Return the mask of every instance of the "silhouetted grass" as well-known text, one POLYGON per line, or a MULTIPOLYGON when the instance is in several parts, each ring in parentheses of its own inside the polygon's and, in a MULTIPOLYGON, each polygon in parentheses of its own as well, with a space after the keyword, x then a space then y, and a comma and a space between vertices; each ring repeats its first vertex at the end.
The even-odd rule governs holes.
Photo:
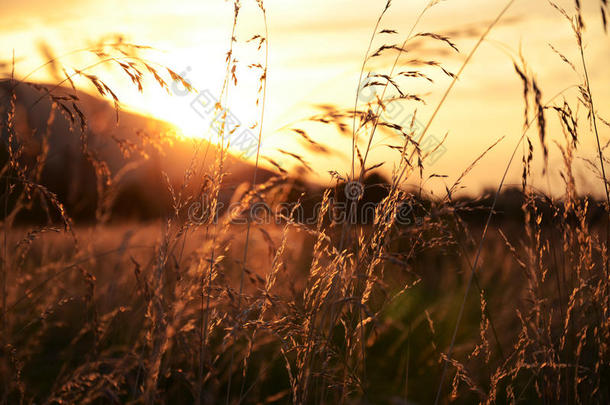
MULTIPOLYGON (((57 56, 46 63, 58 76, 54 86, 31 83, 12 72, 3 86, 1 196, 2 239, 0 395, 3 403, 257 403, 333 404, 338 403, 471 403, 607 403, 610 399, 610 292, 608 266, 608 192, 605 204, 579 195, 573 171, 575 155, 584 136, 596 135, 599 160, 587 162, 607 191, 605 146, 596 126, 601 125, 590 88, 582 34, 584 25, 578 1, 573 15, 555 6, 569 21, 575 33, 581 61, 579 67, 558 52, 561 60, 582 73, 576 97, 563 92, 547 100, 524 58, 512 62, 523 85, 524 129, 506 168, 507 172, 522 145, 522 189, 504 191, 504 176, 495 190, 475 199, 456 197, 463 179, 497 142, 481 146, 481 155, 446 188, 446 195, 433 197, 408 185, 436 150, 421 147, 428 129, 480 44, 513 2, 508 3, 453 73, 436 60, 403 60, 406 47, 414 40, 432 41, 455 52, 460 52, 450 38, 435 33, 418 32, 420 20, 438 1, 428 3, 400 45, 384 41, 398 32, 380 25, 392 4, 384 3, 364 58, 354 108, 324 107, 311 121, 337 128, 338 136, 352 137, 351 172, 333 171, 334 187, 318 190, 303 183, 271 158, 266 158, 278 173, 259 170, 267 75, 266 9, 256 1, 266 31, 244 42, 259 50, 261 61, 247 61, 260 75, 254 106, 260 113, 257 156, 248 180, 229 186, 231 125, 226 110, 239 84, 235 44, 242 3, 235 0, 233 26, 218 106, 220 144, 194 141, 192 155, 179 179, 157 168, 152 184, 163 182, 162 214, 146 222, 114 217, 117 203, 130 198, 121 179, 133 168, 124 160, 118 167, 100 154, 73 80, 79 76, 113 104, 116 120, 122 119, 120 96, 93 70, 107 63, 125 73, 140 91, 146 76, 165 89, 175 80, 190 91, 198 91, 171 69, 150 64, 140 53, 149 48, 123 42, 101 43, 87 50, 96 61, 69 74, 57 56), (69 124, 78 154, 92 171, 86 182, 95 189, 93 203, 82 197, 74 201, 45 178, 55 119, 69 124), (446 79, 443 95, 420 132, 415 116, 407 126, 389 121, 383 113, 393 103, 404 103, 415 110, 425 100, 408 91, 408 80, 423 80, 432 86, 429 69, 439 70, 446 79), (544 166, 551 146, 562 153, 564 189, 560 198, 543 195, 530 187, 534 141, 539 143, 544 166), (388 150, 396 162, 388 181, 376 173, 382 162, 369 162, 371 146, 382 131, 392 135, 388 150), (22 121, 41 104, 48 103, 44 131, 26 131, 22 121), (390 56, 389 72, 366 74, 370 59, 390 56), (556 119, 562 127, 564 141, 549 145, 548 123, 556 119), (27 106, 16 96, 19 86, 33 87, 40 95, 27 106), (95 205, 87 221, 75 221, 70 212, 80 205, 95 205), (286 202, 293 203, 274 221, 260 221, 261 208, 274 214, 286 202), (362 87, 379 89, 372 99, 359 100, 362 87), (314 219, 309 224, 297 215, 302 207, 314 219), (530 128, 537 128, 537 141, 531 140, 530 128), (372 208, 365 217, 361 210, 367 203, 372 208), (232 209, 220 209, 225 202, 233 202, 232 209)), ((153 150, 163 154, 171 140, 159 134, 138 134, 139 141, 114 137, 109 140, 125 159, 136 154, 148 160, 153 150)), ((299 127, 292 130, 314 154, 333 154, 333 150, 299 127)), ((310 172, 315 169, 302 153, 283 149, 282 153, 310 172)), ((606 2, 601 2, 604 27, 606 2)))

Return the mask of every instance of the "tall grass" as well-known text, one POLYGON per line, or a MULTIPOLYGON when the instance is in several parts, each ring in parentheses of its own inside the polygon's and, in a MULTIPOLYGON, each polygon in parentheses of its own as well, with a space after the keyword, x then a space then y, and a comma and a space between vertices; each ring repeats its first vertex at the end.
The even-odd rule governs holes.
MULTIPOLYGON (((353 108, 326 107, 310 120, 335 127, 352 140, 350 173, 332 172, 334 185, 316 196, 315 222, 307 223, 297 214, 312 201, 311 193, 273 159, 261 155, 268 65, 267 15, 263 1, 255 1, 265 30, 244 43, 258 48, 260 60, 248 62, 261 74, 253 108, 260 110, 257 153, 251 180, 236 188, 232 196, 235 208, 216 214, 225 190, 232 134, 227 112, 239 84, 236 31, 243 2, 235 1, 224 82, 220 84, 218 144, 194 140, 191 160, 180 182, 162 173, 171 207, 158 221, 137 224, 113 220, 113 207, 126 167, 115 170, 98 154, 74 80, 79 77, 114 104, 117 121, 122 115, 119 94, 94 71, 98 66, 113 65, 142 92, 146 76, 166 90, 174 80, 190 91, 197 92, 180 74, 146 60, 147 47, 115 40, 77 51, 94 55, 96 60, 70 74, 61 61, 72 54, 53 57, 40 68, 51 68, 60 76, 52 86, 27 82, 33 71, 18 78, 14 63, 3 88, 2 241, 0 395, 2 403, 195 403, 202 404, 279 403, 312 404, 361 403, 607 403, 610 399, 610 300, 608 264, 608 217, 610 213, 603 141, 597 127, 602 122, 592 94, 585 55, 584 24, 578 1, 573 15, 553 4, 572 26, 581 60, 581 81, 547 100, 526 60, 512 62, 523 87, 525 125, 496 190, 472 201, 456 196, 463 179, 499 141, 481 147, 481 153, 440 199, 431 197, 422 187, 410 193, 409 181, 422 172, 433 151, 421 146, 430 126, 474 54, 513 2, 508 2, 453 73, 439 60, 404 60, 407 47, 415 40, 430 41, 459 53, 451 38, 435 33, 416 32, 423 16, 440 2, 431 0, 417 17, 400 46, 384 41, 398 32, 380 28, 385 15, 392 12, 391 1, 384 2, 364 57, 353 108), (73 220, 69 206, 41 180, 50 149, 50 133, 54 119, 69 122, 77 135, 80 152, 96 172, 96 219, 84 224, 73 220), (390 122, 384 112, 394 103, 421 105, 422 97, 409 91, 409 80, 432 82, 429 69, 436 69, 445 76, 443 94, 422 131, 416 131, 415 116, 408 126, 390 122), (585 136, 595 136, 599 160, 587 163, 605 187, 606 204, 579 195, 574 170, 579 145, 585 136), (531 185, 531 163, 539 158, 547 169, 549 139, 562 139, 553 145, 562 155, 563 194, 558 198, 538 193, 531 185), (380 130, 391 134, 396 163, 388 183, 371 183, 379 163, 369 163, 371 144, 380 130), (45 134, 20 133, 19 116, 43 102, 51 105, 45 134), (366 86, 381 89, 373 100, 358 100, 370 60, 385 57, 392 61, 388 72, 368 73, 366 86), (507 173, 523 145, 522 189, 503 192, 507 173), (31 86, 40 94, 33 104, 21 107, 18 89, 31 86), (296 201, 274 221, 260 221, 262 206, 267 216, 288 201, 296 201), (265 158, 278 170, 275 176, 260 178, 259 159, 265 158), (368 203, 374 190, 382 190, 365 224, 360 209, 368 203), (189 216, 190 209, 206 195, 199 220, 189 216), (560 136, 547 134, 551 120, 558 120, 560 136), (23 220, 37 210, 43 212, 42 221, 23 220), (39 143, 33 160, 28 153, 28 142, 39 143), (538 142, 530 139, 532 127, 537 129, 538 142)), ((151 144, 162 150, 161 140, 153 135, 139 143, 112 138, 123 153, 146 153, 151 144)), ((334 153, 300 128, 293 132, 317 153, 334 153)), ((291 151, 282 152, 311 171, 305 156, 291 151)), ((578 72, 577 66, 557 51, 561 60, 578 72)), ((601 3, 604 26, 606 2, 601 3)))

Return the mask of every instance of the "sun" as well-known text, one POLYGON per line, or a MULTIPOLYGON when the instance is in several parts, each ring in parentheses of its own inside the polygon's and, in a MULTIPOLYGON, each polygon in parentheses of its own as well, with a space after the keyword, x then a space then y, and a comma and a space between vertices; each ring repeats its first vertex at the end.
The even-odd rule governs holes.
POLYGON ((183 77, 195 90, 189 91, 178 81, 168 82, 169 91, 153 85, 147 87, 144 95, 134 95, 134 101, 130 96, 127 104, 137 106, 137 112, 168 122, 175 127, 178 136, 205 139, 215 144, 228 144, 231 151, 247 158, 253 155, 252 150, 257 142, 260 128, 262 102, 260 88, 260 72, 246 67, 239 70, 238 87, 232 81, 226 91, 222 91, 226 68, 221 64, 213 65, 203 60, 171 55, 172 64, 167 66, 176 66, 175 71, 183 77), (221 128, 224 120, 224 132, 221 128))

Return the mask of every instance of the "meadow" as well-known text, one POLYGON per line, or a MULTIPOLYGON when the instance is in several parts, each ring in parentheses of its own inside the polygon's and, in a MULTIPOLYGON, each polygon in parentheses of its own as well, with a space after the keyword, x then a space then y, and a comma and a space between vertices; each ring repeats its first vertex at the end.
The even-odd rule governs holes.
MULTIPOLYGON (((574 34, 574 47, 581 59, 571 60, 559 52, 556 62, 570 66, 582 80, 572 86, 577 92, 546 97, 533 69, 522 57, 510 61, 523 88, 523 104, 514 108, 524 127, 511 156, 506 156, 506 172, 495 188, 473 196, 462 193, 462 181, 499 141, 481 146, 481 154, 440 195, 428 193, 422 182, 412 181, 444 145, 424 146, 428 130, 479 47, 513 4, 511 0, 486 27, 472 49, 459 49, 449 36, 424 31, 417 23, 439 0, 425 5, 409 33, 396 44, 396 36, 376 49, 375 41, 397 33, 383 24, 385 14, 392 13, 392 1, 382 2, 363 61, 353 107, 325 106, 311 120, 331 127, 351 142, 351 166, 332 172, 332 187, 312 183, 306 175, 316 169, 303 152, 281 151, 297 168, 262 155, 268 61, 266 30, 241 42, 257 51, 261 62, 248 65, 259 77, 253 109, 261 119, 246 136, 230 115, 230 94, 240 87, 235 50, 240 40, 232 34, 226 56, 226 73, 218 99, 202 106, 214 114, 214 139, 183 139, 171 136, 168 125, 124 111, 113 84, 91 70, 100 64, 110 65, 141 90, 151 83, 170 92, 176 86, 196 96, 198 92, 180 73, 147 60, 148 47, 117 38, 84 50, 93 60, 89 69, 69 71, 58 55, 41 67, 59 75, 55 83, 32 83, 12 60, 0 85, 2 142, 0 180, 2 239, 0 350, 0 400, 5 404, 370 404, 485 403, 602 404, 610 402, 610 198, 606 173, 608 140, 601 136, 606 105, 597 105, 589 83, 586 41, 607 41, 609 37, 584 39, 587 24, 606 24, 607 1, 601 0, 598 21, 584 21, 579 0, 566 9, 550 3, 550 11, 564 17, 574 34), (389 121, 386 112, 396 102, 423 103, 422 95, 409 92, 409 80, 432 83, 431 70, 449 80, 428 120, 418 123, 416 110, 407 125, 389 121), (453 72, 436 60, 413 60, 405 53, 414 40, 426 40, 463 55, 462 64, 453 72), (584 137, 595 138, 597 159, 585 161, 594 190, 583 190, 574 169, 584 137), (533 164, 561 173, 563 187, 548 194, 531 185, 533 164), (389 133, 388 159, 393 165, 370 161, 372 144, 389 133), (367 70, 367 63, 382 54, 394 61, 383 74, 367 70), (504 184, 510 165, 522 165, 521 185, 504 184), (561 151, 562 167, 548 167, 549 148, 561 151), (77 78, 98 93, 94 96, 79 88, 77 78), (374 96, 360 100, 366 89, 374 89, 374 96), (560 136, 551 136, 549 128, 559 128, 560 136)), ((309 153, 325 156, 336 152, 297 126, 291 131, 309 153)), ((233 34, 240 23, 241 1, 235 0, 233 34)), ((255 0, 261 21, 267 26, 265 3, 255 0)))

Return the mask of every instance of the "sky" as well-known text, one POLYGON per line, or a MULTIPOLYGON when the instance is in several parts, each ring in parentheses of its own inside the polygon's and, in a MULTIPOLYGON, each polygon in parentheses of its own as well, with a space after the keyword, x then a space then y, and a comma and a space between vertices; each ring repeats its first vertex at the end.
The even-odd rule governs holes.
MULTIPOLYGON (((333 127, 305 121, 319 110, 314 106, 328 103, 344 108, 353 108, 359 73, 373 28, 386 1, 360 0, 266 0, 269 48, 268 79, 263 126, 262 153, 288 166, 296 162, 277 149, 303 154, 315 170, 309 176, 314 181, 327 182, 329 169, 348 174, 351 167, 351 138, 340 135, 333 127), (324 157, 308 151, 291 128, 305 129, 311 137, 337 151, 324 157)), ((442 154, 426 165, 425 186, 439 195, 489 146, 504 136, 503 140, 476 165, 463 182, 466 192, 475 193, 498 184, 512 151, 521 136, 523 124, 522 86, 512 64, 521 52, 540 85, 545 100, 579 82, 579 76, 553 52, 549 43, 576 63, 578 55, 573 33, 565 20, 545 1, 516 0, 507 14, 479 48, 433 122, 429 134, 432 144, 446 136, 442 154), (428 179, 432 173, 449 176, 428 179)), ((233 16, 233 3, 220 0, 188 1, 132 0, 82 1, 2 0, 0 20, 0 61, 9 61, 15 51, 17 77, 22 77, 45 61, 38 48, 42 40, 58 55, 83 48, 105 36, 119 34, 131 42, 155 47, 146 56, 182 74, 198 89, 219 95, 233 16)), ((456 53, 434 40, 415 40, 408 48, 408 58, 438 59, 450 71, 456 72, 486 27, 506 4, 501 0, 440 1, 425 14, 414 32, 434 32, 450 37, 460 51, 456 53)), ((260 109, 255 106, 258 73, 245 65, 264 62, 263 53, 243 41, 265 31, 262 17, 254 1, 244 1, 237 33, 238 86, 230 92, 229 107, 245 126, 259 122, 260 109)), ((139 94, 115 73, 101 71, 99 76, 108 75, 127 109, 168 121, 176 125, 185 136, 201 136, 204 123, 190 105, 195 95, 170 95, 152 87, 139 94)), ((598 0, 583 1, 586 26, 585 47, 593 94, 601 117, 610 117, 610 77, 606 68, 610 55, 610 38, 603 33, 598 0)), ((410 92, 421 95, 427 103, 402 103, 393 119, 404 122, 417 109, 416 120, 425 124, 451 81, 438 69, 427 69, 435 83, 414 80, 405 82, 410 92)), ((385 43, 401 43, 428 1, 394 0, 379 27, 398 31, 396 35, 380 34, 372 47, 385 43)), ((563 143, 563 133, 550 123, 549 148, 549 178, 542 176, 542 159, 533 162, 534 185, 546 192, 560 189, 561 156, 552 141, 563 143)), ((385 162, 383 169, 390 171, 398 155, 385 146, 392 141, 388 134, 378 133, 373 141, 369 164, 385 162)), ((596 159, 595 141, 582 115, 585 138, 581 140, 578 157, 596 159)), ((601 193, 601 183, 583 168, 577 174, 585 192, 601 193)), ((393 60, 389 56, 370 60, 365 71, 386 74, 393 60)), ((84 67, 88 60, 77 52, 62 59, 66 67, 84 67)), ((520 184, 520 153, 510 171, 508 184, 520 184)), ((44 82, 51 79, 43 69, 29 79, 44 82)), ((540 151, 536 132, 529 133, 538 156, 540 151)), ((602 142, 610 138, 610 130, 601 125, 602 142)), ((570 100, 576 99, 574 86, 563 94, 570 100)), ((572 0, 558 3, 573 13, 572 0)), ((366 100, 364 89, 359 95, 366 100)))

